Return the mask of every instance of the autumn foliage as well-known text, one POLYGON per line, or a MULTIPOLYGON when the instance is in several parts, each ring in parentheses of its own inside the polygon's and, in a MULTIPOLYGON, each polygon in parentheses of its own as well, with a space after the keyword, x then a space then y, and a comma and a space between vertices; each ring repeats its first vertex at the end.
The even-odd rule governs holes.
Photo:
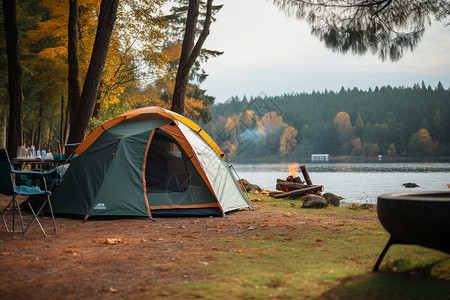
MULTIPOLYGON (((107 120, 131 109, 153 105, 170 108, 177 66, 181 51, 181 38, 176 28, 170 24, 163 16, 162 8, 166 1, 162 0, 125 0, 120 1, 108 51, 90 127, 90 130, 107 120)), ((24 144, 44 149, 52 149, 56 146, 55 139, 67 139, 68 102, 68 29, 69 1, 54 1, 46 0, 38 1, 26 0, 17 3, 24 82, 24 144)), ((89 65, 97 29, 101 0, 78 0, 78 49, 80 82, 82 87, 89 65)), ((215 99, 207 94, 195 84, 189 82, 186 93, 186 116, 195 120, 210 121, 210 107, 215 99)), ((8 111, 6 95, 0 98, 0 112, 3 120, 8 111)), ((5 47, 0 46, 0 57, 6 57, 5 47)), ((2 74, 0 81, 6 82, 7 78, 2 74)), ((7 126, 3 121, 2 126, 7 126)))
POLYGON ((253 156, 276 155, 286 156, 292 152, 297 144, 297 130, 284 122, 282 117, 274 111, 266 113, 259 118, 256 112, 252 110, 246 110, 238 114, 232 114, 226 118, 220 116, 214 123, 213 132, 216 132, 215 138, 230 157, 234 157, 238 156, 245 157, 249 155, 253 156))

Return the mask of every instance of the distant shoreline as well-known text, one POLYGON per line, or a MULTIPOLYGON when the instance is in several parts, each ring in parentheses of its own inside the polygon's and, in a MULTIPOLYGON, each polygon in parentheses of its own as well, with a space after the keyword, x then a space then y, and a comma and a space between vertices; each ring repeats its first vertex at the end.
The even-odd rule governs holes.
POLYGON ((244 164, 245 163, 281 163, 298 162, 302 164, 311 163, 324 163, 322 164, 331 163, 390 163, 421 163, 430 162, 439 163, 450 162, 450 157, 447 156, 443 157, 409 157, 387 156, 382 156, 380 161, 377 157, 345 156, 330 156, 328 161, 311 161, 311 157, 301 157, 297 158, 291 157, 268 156, 259 158, 258 157, 252 158, 230 158, 231 162, 234 163, 244 164))

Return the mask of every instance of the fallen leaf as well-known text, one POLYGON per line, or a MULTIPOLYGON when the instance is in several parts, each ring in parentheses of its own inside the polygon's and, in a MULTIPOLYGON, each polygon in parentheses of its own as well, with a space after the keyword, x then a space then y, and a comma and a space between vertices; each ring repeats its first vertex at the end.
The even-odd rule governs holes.
POLYGON ((177 235, 179 233, 174 232, 176 233, 171 233, 171 235, 177 235))
POLYGON ((258 256, 265 256, 265 253, 264 252, 260 252, 259 251, 258 256))
POLYGON ((119 290, 116 288, 110 287, 109 291, 113 293, 117 293, 119 290))
POLYGON ((264 200, 262 199, 256 198, 251 200, 253 202, 264 202, 264 200))
POLYGON ((74 256, 75 256, 78 254, 74 251, 76 250, 68 249, 63 249, 62 252, 65 253, 70 253, 74 256))
POLYGON ((226 241, 227 242, 233 242, 233 238, 232 237, 228 237, 226 241))
POLYGON ((8 256, 12 254, 9 252, 1 252, 2 257, 3 256, 8 256))
POLYGON ((334 272, 334 270, 322 270, 321 273, 333 274, 334 272))
POLYGON ((289 211, 289 212, 285 214, 285 215, 289 217, 294 215, 295 214, 291 211, 289 211))
POLYGON ((209 231, 218 232, 225 232, 225 230, 221 229, 209 229, 209 231))
POLYGON ((316 239, 316 242, 324 242, 324 239, 320 238, 316 239))
POLYGON ((260 226, 262 227, 268 227, 269 225, 266 221, 265 223, 260 226))
POLYGON ((243 253, 246 251, 244 250, 240 249, 235 251, 238 253, 243 253))
POLYGON ((184 238, 198 238, 195 236, 190 234, 186 234, 181 236, 184 238))

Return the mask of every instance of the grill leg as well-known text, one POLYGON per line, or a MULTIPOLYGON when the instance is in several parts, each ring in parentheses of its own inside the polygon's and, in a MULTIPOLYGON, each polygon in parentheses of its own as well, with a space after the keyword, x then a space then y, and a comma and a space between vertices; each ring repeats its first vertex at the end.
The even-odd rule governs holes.
POLYGON ((379 267, 384 257, 391 245, 394 245, 392 244, 396 243, 395 239, 391 236, 385 247, 379 257, 373 269, 374 273, 375 272, 379 271, 379 267))

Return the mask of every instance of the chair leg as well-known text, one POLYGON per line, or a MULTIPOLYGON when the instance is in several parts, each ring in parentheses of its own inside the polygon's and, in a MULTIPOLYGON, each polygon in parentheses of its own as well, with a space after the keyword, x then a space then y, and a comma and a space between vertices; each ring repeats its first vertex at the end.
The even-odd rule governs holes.
POLYGON ((54 228, 54 234, 58 233, 57 232, 56 219, 55 221, 54 213, 52 207, 51 200, 49 194, 47 194, 47 195, 49 206, 50 211, 51 215, 54 228))
POLYGON ((14 194, 12 199, 5 208, 1 211, 0 212, 2 219, 4 225, 6 230, 8 233, 12 233, 14 238, 15 238, 15 233, 18 232, 22 232, 23 234, 24 228, 24 224, 22 215, 19 203, 18 202, 15 194, 14 194), (12 203, 12 230, 9 229, 4 215, 5 211, 11 206, 12 203), (16 223, 16 210, 17 210, 19 217, 20 224, 22 228, 22 230, 20 231, 16 231, 15 227, 16 223))
POLYGON ((11 232, 8 227, 7 224, 4 214, 8 207, 12 204, 13 200, 13 198, 4 209, 0 211, 0 213, 6 230, 9 234, 11 232))
POLYGON ((52 219, 54 228, 54 234, 58 233, 57 232, 56 222, 54 216, 53 211, 50 200, 49 194, 47 194, 47 200, 44 202, 36 213, 35 212, 33 208, 29 202, 28 203, 29 206, 33 215, 33 219, 31 221, 27 226, 23 232, 24 236, 26 232, 30 226, 34 221, 36 221, 42 232, 44 236, 48 236, 48 235, 45 231, 41 223, 38 218, 39 216, 42 212, 47 202, 49 206, 52 219))

